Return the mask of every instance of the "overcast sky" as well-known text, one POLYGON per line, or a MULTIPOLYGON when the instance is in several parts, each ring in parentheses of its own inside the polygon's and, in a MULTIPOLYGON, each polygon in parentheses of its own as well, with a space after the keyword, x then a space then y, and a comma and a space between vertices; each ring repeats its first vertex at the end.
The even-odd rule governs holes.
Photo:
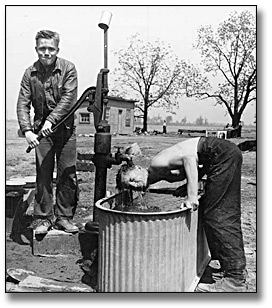
MULTIPOLYGON (((194 63, 201 61, 199 53, 191 47, 196 42, 197 30, 201 25, 211 25, 216 28, 223 20, 227 19, 230 13, 234 11, 240 12, 246 9, 255 14, 255 7, 250 6, 111 6, 43 6, 6 6, 6 111, 7 119, 16 118, 16 103, 21 79, 25 69, 33 63, 37 58, 35 50, 35 42, 34 38, 38 30, 45 29, 50 29, 58 32, 61 37, 59 57, 65 58, 73 62, 77 67, 79 82, 79 96, 88 86, 95 86, 98 72, 103 66, 103 31, 98 26, 102 10, 112 12, 112 18, 108 35, 108 48, 109 52, 108 65, 111 73, 116 65, 116 59, 112 52, 128 45, 128 38, 135 33, 139 33, 142 40, 151 41, 158 39, 170 44, 175 54, 181 59, 189 60, 194 63)), ((182 98, 177 114, 173 119, 180 119, 186 116, 188 121, 192 122, 201 115, 207 118, 209 122, 218 122, 225 123, 230 122, 230 118, 226 114, 225 109, 220 106, 214 107, 214 101, 207 103, 189 101, 182 98)), ((252 106, 248 106, 242 120, 246 123, 254 123, 255 107, 253 103, 252 106)), ((162 110, 154 109, 151 114, 164 116, 169 115, 162 110)), ((109 73, 109 82, 112 77, 109 73)))

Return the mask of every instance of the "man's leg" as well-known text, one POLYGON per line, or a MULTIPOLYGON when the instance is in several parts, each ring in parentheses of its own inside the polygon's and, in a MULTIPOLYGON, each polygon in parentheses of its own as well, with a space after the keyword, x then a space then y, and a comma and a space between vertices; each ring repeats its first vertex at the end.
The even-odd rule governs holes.
POLYGON ((57 176, 56 199, 55 213, 57 220, 56 224, 59 228, 63 229, 68 232, 75 232, 79 229, 71 223, 77 206, 78 198, 78 192, 79 194, 76 172, 76 137, 75 132, 73 132, 69 129, 63 128, 58 136, 57 151, 57 176))
POLYGON ((34 225, 36 228, 36 233, 46 233, 51 226, 53 217, 53 186, 52 181, 54 165, 54 157, 55 153, 53 147, 53 143, 50 137, 41 139, 39 146, 35 148, 36 158, 36 170, 37 176, 36 181, 37 185, 36 194, 36 203, 34 207, 34 225))
POLYGON ((214 247, 214 241, 216 244, 216 254, 223 270, 225 272, 223 280, 215 284, 208 286, 204 284, 199 284, 197 291, 218 292, 244 292, 245 288, 245 279, 244 274, 246 263, 245 258, 241 225, 240 193, 242 156, 239 150, 233 149, 228 150, 224 148, 217 153, 217 158, 211 168, 211 173, 208 177, 207 183, 205 189, 205 195, 201 201, 201 206, 203 206, 203 211, 204 227, 207 231, 207 237, 210 248, 214 247), (234 279, 235 283, 231 282, 228 279, 234 279))

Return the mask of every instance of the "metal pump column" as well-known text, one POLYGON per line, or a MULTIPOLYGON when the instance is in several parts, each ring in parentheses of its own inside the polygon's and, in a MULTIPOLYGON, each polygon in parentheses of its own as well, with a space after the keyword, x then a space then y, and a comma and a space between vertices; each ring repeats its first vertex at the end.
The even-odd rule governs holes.
MULTIPOLYGON (((103 108, 103 105, 107 105, 108 101, 107 97, 108 89, 108 78, 107 74, 109 70, 108 69, 108 40, 107 33, 112 15, 111 12, 103 11, 98 26, 104 30, 104 69, 101 70, 101 75, 103 88, 101 92, 97 88, 97 93, 102 93, 102 102, 101 106, 102 110, 102 121, 100 121, 96 127, 96 132, 94 138, 94 151, 95 155, 93 160, 95 165, 95 179, 94 200, 94 204, 100 199, 105 197, 106 193, 107 170, 108 166, 107 159, 110 154, 111 150, 111 141, 110 126, 106 120, 105 121, 106 108, 103 108)), ((97 216, 95 207, 94 205, 93 214, 93 221, 97 221, 97 216)))

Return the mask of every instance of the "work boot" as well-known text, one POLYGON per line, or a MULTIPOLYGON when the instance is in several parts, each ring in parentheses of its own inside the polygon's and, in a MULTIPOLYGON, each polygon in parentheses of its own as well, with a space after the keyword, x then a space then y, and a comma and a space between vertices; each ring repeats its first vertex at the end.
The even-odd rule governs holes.
POLYGON ((68 218, 57 218, 56 222, 55 223, 55 227, 60 230, 62 230, 68 233, 77 233, 79 231, 78 227, 71 223, 68 218))
POLYGON ((215 282, 223 278, 224 276, 224 271, 220 268, 214 268, 208 265, 204 272, 200 280, 200 283, 205 283, 210 284, 215 282))
POLYGON ((36 219, 32 224, 33 228, 35 232, 35 234, 47 234, 49 230, 50 230, 52 226, 51 222, 47 219, 36 219))
POLYGON ((236 292, 247 292, 247 285, 245 279, 240 279, 229 277, 223 277, 223 278, 219 280, 214 283, 199 283, 196 288, 194 292, 227 292, 231 293, 236 292))
POLYGON ((222 269, 213 269, 212 272, 212 278, 215 282, 216 281, 220 280, 224 277, 225 273, 222 269))

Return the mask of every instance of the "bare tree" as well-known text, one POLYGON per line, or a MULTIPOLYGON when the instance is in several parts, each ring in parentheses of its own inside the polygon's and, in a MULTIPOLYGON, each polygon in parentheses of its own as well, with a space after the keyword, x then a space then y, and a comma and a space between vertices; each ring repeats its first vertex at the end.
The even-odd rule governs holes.
POLYGON ((147 118, 150 107, 165 107, 169 112, 173 111, 173 107, 178 106, 177 98, 184 90, 184 86, 182 86, 183 78, 182 74, 185 63, 179 60, 173 53, 169 45, 165 45, 163 42, 157 41, 153 43, 149 42, 145 43, 140 39, 138 33, 130 38, 130 43, 127 49, 122 49, 114 53, 118 58, 119 67, 115 70, 113 75, 116 76, 112 93, 125 97, 129 95, 130 98, 134 98, 138 100, 136 104, 136 116, 143 118, 143 131, 147 131, 147 118))
POLYGON ((202 57, 202 62, 204 69, 204 77, 201 75, 200 70, 189 66, 187 68, 187 96, 195 96, 201 99, 206 98, 215 98, 217 103, 223 105, 226 109, 232 120, 232 125, 236 128, 246 107, 250 102, 256 101, 256 21, 254 16, 248 11, 244 11, 239 14, 236 12, 232 13, 228 19, 220 24, 217 31, 213 31, 211 26, 201 27, 198 31, 198 39, 195 48, 200 50, 202 57), (217 85, 212 87, 208 81, 214 81, 220 77, 220 81, 217 85))

